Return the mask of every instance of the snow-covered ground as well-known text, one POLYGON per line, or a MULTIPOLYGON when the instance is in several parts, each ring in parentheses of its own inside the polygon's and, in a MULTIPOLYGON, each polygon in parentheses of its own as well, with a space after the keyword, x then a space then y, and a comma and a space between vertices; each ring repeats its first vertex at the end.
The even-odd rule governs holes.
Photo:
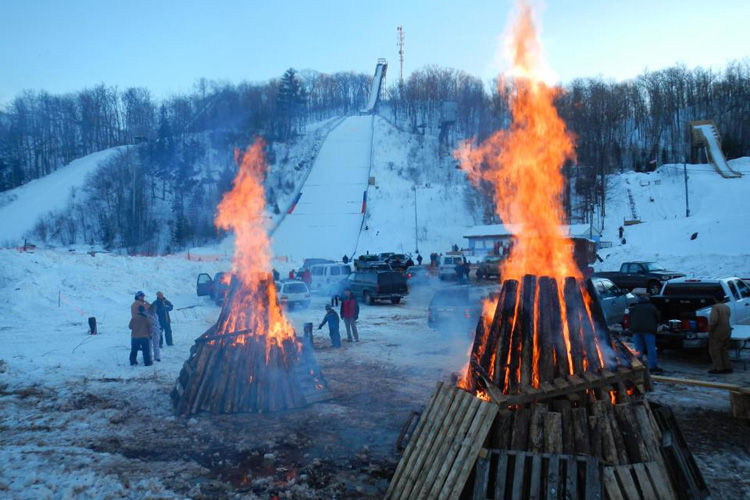
POLYGON ((70 201, 76 190, 82 188, 88 176, 98 169, 100 165, 120 151, 125 150, 128 146, 121 146, 100 151, 78 159, 46 176, 32 181, 15 189, 0 193, 0 246, 17 246, 23 244, 23 237, 32 230, 39 219, 50 212, 63 209, 70 201))
POLYGON ((683 165, 664 165, 652 173, 627 173, 611 177, 608 188, 607 214, 602 240, 613 242, 613 247, 599 252, 604 261, 595 266, 601 270, 617 270, 622 262, 630 260, 655 260, 670 269, 683 271, 694 276, 729 276, 750 277, 750 188, 750 157, 729 161, 733 169, 743 173, 743 178, 727 179, 722 177, 709 165, 688 165, 690 217, 686 217, 683 165), (625 221, 633 218, 627 191, 632 194, 636 214, 642 224, 624 226, 625 221), (625 244, 618 242, 618 229, 623 224, 625 244))

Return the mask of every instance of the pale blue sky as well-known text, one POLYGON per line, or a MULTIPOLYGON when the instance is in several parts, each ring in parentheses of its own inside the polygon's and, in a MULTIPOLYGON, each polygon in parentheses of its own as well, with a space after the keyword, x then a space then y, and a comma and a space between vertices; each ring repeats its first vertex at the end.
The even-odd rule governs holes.
MULTIPOLYGON (((199 77, 232 81, 260 81, 279 76, 289 67, 330 72, 345 70, 372 72, 377 58, 386 57, 390 64, 388 80, 395 83, 398 73, 396 26, 405 26, 405 73, 429 64, 461 69, 489 80, 500 69, 495 62, 499 36, 505 31, 512 0, 383 0, 372 2, 328 0, 289 1, 221 0, 207 1, 181 0, 0 0, 0 105, 6 103, 22 89, 44 89, 55 93, 75 90, 102 82, 109 85, 149 87, 157 98, 188 90, 199 77)), ((602 76, 619 80, 635 76, 645 68, 656 69, 682 61, 685 65, 722 67, 728 60, 750 56, 747 30, 750 25, 750 0, 548 0, 541 13, 542 39, 549 64, 562 82, 578 76, 602 76)))

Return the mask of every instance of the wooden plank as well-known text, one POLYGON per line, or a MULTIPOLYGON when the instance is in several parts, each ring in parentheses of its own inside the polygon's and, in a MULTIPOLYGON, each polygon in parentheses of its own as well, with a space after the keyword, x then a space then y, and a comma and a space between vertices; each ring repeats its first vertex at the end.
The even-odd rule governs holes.
POLYGON ((548 462, 548 471, 547 476, 546 497, 547 500, 556 500, 561 497, 560 492, 560 480, 559 473, 560 467, 558 455, 550 455, 548 462))
POLYGON ((599 467, 599 460, 592 458, 586 460, 586 475, 585 479, 586 491, 586 495, 584 500, 601 500, 602 488, 599 467))
POLYGON ((604 489, 608 496, 609 500, 625 500, 625 497, 623 496, 616 478, 612 467, 604 467, 602 473, 603 485, 604 483, 604 489))
POLYGON ((614 470, 615 474, 621 485, 621 490, 627 500, 642 500, 637 488, 633 480, 633 476, 631 474, 630 465, 615 467, 614 470))
POLYGON ((588 416, 589 442, 591 455, 598 458, 602 458, 601 425, 599 419, 596 415, 588 416))
POLYGON ((734 392, 750 393, 750 387, 702 380, 662 376, 660 375, 652 375, 651 377, 653 381, 667 383, 679 384, 697 386, 709 388, 722 389, 734 392))
POLYGON ((642 492, 644 499, 658 499, 659 497, 652 484, 651 479, 648 474, 643 463, 632 464, 632 469, 634 472, 640 486, 640 491, 642 492))
POLYGON ((563 453, 569 455, 575 455, 576 453, 574 430, 574 426, 572 420, 572 407, 570 401, 562 399, 554 402, 556 411, 561 414, 562 422, 563 453))
POLYGON ((676 500, 677 498, 672 486, 662 465, 656 462, 651 462, 644 464, 655 490, 659 495, 659 500, 676 500))
POLYGON ((530 410, 526 408, 521 408, 515 412, 510 448, 514 450, 524 451, 527 449, 530 414, 530 410))
POLYGON ((538 500, 541 498, 542 478, 542 457, 537 454, 532 457, 532 467, 530 483, 529 500, 538 500))
POLYGON ((486 500, 488 496, 487 493, 489 479, 490 463, 491 454, 488 457, 484 458, 481 457, 477 460, 475 477, 472 500, 486 500))
POLYGON ((529 456, 525 453, 515 453, 515 461, 513 477, 513 485, 511 497, 512 500, 524 500, 523 497, 524 477, 526 469, 526 457, 529 456))
POLYGON ((507 480, 508 466, 509 460, 508 453, 502 450, 499 456, 496 475, 494 500, 503 500, 506 498, 507 480))
POLYGON ((499 409, 496 405, 482 401, 477 416, 473 421, 466 438, 464 438, 455 462, 461 464, 461 468, 454 466, 447 478, 440 496, 440 500, 458 499, 462 492, 473 467, 479 452, 485 440, 499 409))
POLYGON ((581 455, 591 455, 589 437, 589 431, 587 421, 587 413, 585 408, 574 408, 572 411, 572 423, 575 445, 575 453, 581 455))
POLYGON ((543 417, 547 410, 546 406, 542 404, 537 404, 532 409, 529 427, 528 450, 533 453, 539 453, 543 451, 544 437, 543 417))
POLYGON ((558 454, 562 453, 563 443, 562 432, 561 428, 562 424, 561 414, 553 412, 548 412, 543 415, 544 425, 544 451, 547 453, 558 454))
POLYGON ((578 500, 578 470, 576 458, 572 457, 565 462, 567 466, 565 483, 566 487, 565 500, 578 500))

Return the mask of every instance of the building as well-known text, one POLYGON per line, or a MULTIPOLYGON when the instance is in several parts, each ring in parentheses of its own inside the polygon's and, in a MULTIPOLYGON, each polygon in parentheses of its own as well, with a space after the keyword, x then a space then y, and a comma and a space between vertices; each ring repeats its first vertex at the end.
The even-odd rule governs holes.
MULTIPOLYGON (((514 224, 495 224, 489 225, 476 226, 468 230, 464 236, 468 243, 468 250, 470 255, 480 256, 496 252, 499 254, 507 254, 511 245, 513 234, 519 230, 519 226, 514 224)), ((596 242, 600 241, 601 233, 587 224, 575 224, 573 225, 565 225, 561 227, 564 234, 572 238, 584 238, 596 242)))

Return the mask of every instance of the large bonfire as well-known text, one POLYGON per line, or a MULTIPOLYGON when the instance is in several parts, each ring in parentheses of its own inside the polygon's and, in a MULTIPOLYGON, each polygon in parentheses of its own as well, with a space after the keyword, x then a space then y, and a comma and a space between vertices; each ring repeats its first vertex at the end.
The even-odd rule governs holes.
POLYGON ((309 349, 303 349, 292 327, 283 314, 277 301, 277 293, 271 273, 271 248, 264 224, 265 199, 263 185, 265 176, 264 141, 258 138, 248 151, 235 153, 239 169, 231 191, 225 195, 218 208, 216 227, 235 232, 235 247, 231 285, 216 324, 197 340, 184 366, 172 395, 175 410, 179 415, 209 411, 214 413, 265 412, 294 408, 331 396, 309 349))

